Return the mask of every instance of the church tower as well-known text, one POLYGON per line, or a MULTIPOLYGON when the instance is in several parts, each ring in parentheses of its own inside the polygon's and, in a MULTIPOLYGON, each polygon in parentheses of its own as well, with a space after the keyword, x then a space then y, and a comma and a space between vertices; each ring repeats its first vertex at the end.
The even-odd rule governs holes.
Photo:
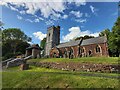
POLYGON ((45 56, 49 56, 50 52, 51 49, 55 46, 59 44, 60 44, 60 26, 55 26, 57 27, 54 26, 52 26, 48 28, 47 31, 47 36, 46 43, 45 52, 45 56))

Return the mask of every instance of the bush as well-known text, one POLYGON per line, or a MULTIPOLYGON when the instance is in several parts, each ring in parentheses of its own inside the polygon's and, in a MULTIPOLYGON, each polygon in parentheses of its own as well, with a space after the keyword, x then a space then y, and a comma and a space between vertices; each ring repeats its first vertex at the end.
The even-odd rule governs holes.
POLYGON ((7 59, 11 58, 15 56, 15 54, 11 53, 6 53, 8 54, 4 54, 6 55, 2 57, 2 61, 6 60, 7 59))
POLYGON ((17 56, 23 54, 20 52, 16 52, 16 54, 10 53, 8 53, 3 56, 2 57, 2 61, 3 61, 10 58, 15 58, 17 56))

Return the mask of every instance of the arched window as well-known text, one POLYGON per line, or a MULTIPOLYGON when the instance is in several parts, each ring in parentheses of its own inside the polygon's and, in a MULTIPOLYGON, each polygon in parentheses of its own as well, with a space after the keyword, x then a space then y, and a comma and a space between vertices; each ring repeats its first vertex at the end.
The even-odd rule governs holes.
POLYGON ((84 53, 85 51, 83 46, 81 49, 81 53, 84 53))
POLYGON ((100 51, 100 46, 97 45, 96 48, 96 53, 100 53, 101 49, 100 51))
POLYGON ((85 48, 83 47, 80 48, 79 46, 78 50, 79 52, 78 53, 80 54, 85 52, 85 48))

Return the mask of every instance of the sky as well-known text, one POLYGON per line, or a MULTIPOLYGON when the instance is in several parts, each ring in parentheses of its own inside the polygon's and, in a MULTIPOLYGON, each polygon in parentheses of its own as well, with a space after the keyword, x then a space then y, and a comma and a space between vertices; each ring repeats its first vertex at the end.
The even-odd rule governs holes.
POLYGON ((59 25, 61 29, 60 34, 60 42, 66 42, 74 38, 81 36, 87 35, 91 35, 97 37, 102 30, 109 28, 111 31, 112 27, 117 19, 118 15, 118 2, 78 2, 75 0, 74 0, 70 2, 66 1, 67 2, 63 2, 63 0, 58 0, 61 2, 48 2, 44 1, 40 2, 2 2, 0 5, 1 10, 0 8, 2 14, 0 15, 4 24, 4 29, 11 28, 19 28, 26 34, 30 37, 32 38, 31 44, 39 44, 42 39, 46 37, 47 29, 49 27, 53 25, 57 26, 58 25, 59 25))

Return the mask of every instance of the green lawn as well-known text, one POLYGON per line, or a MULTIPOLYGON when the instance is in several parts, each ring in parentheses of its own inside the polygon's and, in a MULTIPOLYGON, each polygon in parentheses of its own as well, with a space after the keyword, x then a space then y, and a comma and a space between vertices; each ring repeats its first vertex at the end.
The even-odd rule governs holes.
MULTIPOLYGON (((10 68, 7 70, 2 72, 3 77, 2 85, 3 83, 3 88, 44 88, 48 85, 51 88, 65 88, 67 84, 68 85, 70 85, 67 87, 72 88, 118 88, 118 86, 119 80, 115 78, 109 78, 93 76, 84 76, 84 74, 91 74, 90 72, 79 72, 65 71, 53 69, 49 69, 37 67, 31 66, 31 69, 24 71, 20 71, 18 67, 10 68)), ((118 74, 99 73, 92 73, 92 75, 93 74, 98 75, 113 76, 118 76, 118 74)))
POLYGON ((119 58, 117 57, 85 57, 81 58, 76 58, 72 59, 64 58, 54 58, 40 59, 32 59, 27 62, 82 62, 80 63, 87 62, 97 63, 108 64, 118 64, 118 62, 119 58))
MULTIPOLYGON (((20 72, 19 67, 15 67, 9 68, 3 71, 2 74, 2 82, 3 88, 39 88, 46 88, 46 86, 49 86, 51 88, 65 88, 67 84, 68 86, 68 88, 118 88, 119 82, 119 81, 116 77, 120 76, 120 74, 111 73, 107 73, 91 72, 85 72, 73 71, 75 72, 69 71, 65 71, 54 69, 41 68, 41 67, 30 66, 30 68, 29 70, 21 71, 20 72)), ((86 57, 82 58, 77 58, 71 59, 61 58, 57 58, 39 59, 32 59, 27 61, 30 62, 78 62, 76 63, 81 62, 79 63, 88 62, 96 63, 109 64, 118 64, 118 58, 116 57, 89 57, 90 58, 86 57)))

